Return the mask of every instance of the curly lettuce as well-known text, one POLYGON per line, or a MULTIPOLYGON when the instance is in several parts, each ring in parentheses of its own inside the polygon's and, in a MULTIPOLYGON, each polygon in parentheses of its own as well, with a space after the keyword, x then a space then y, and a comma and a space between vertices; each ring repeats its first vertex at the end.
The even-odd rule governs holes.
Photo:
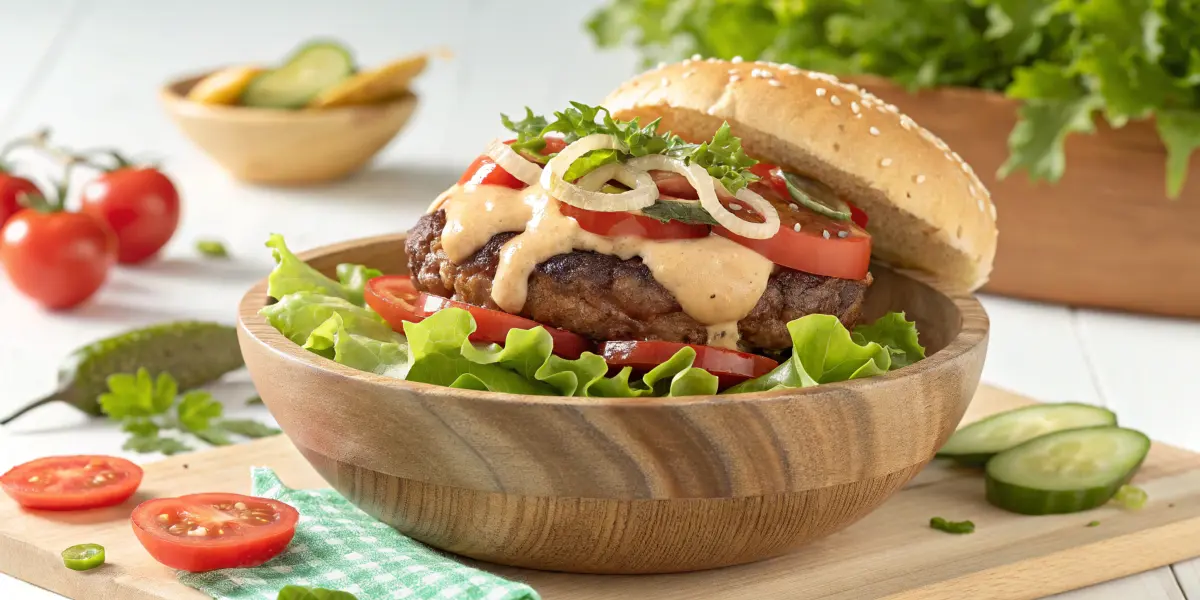
MULTIPOLYGON (((339 281, 325 276, 291 254, 281 236, 274 235, 269 243, 278 264, 269 279, 269 295, 276 300, 259 311, 286 338, 314 353, 348 367, 385 376, 454 388, 519 394, 629 398, 671 396, 709 395, 718 393, 718 377, 695 365, 696 350, 685 346, 668 359, 638 377, 628 365, 610 376, 610 367, 601 356, 588 352, 573 360, 553 355, 553 337, 542 327, 509 330, 504 344, 479 344, 469 340, 477 325, 471 313, 458 308, 446 308, 416 323, 404 321, 401 334, 361 301, 365 280, 380 273, 361 265, 338 265, 339 281)), ((729 388, 724 394, 804 387, 877 375, 925 358, 915 327, 902 313, 894 313, 849 332, 835 316, 811 314, 788 324, 794 347, 791 356, 770 373, 729 388)))
POLYGON ((1001 91, 1025 103, 1009 139, 1010 156, 998 175, 1024 170, 1032 179, 1059 180, 1065 169, 1064 142, 1071 133, 1092 133, 1094 119, 1101 116, 1114 128, 1131 121, 1153 119, 1167 151, 1166 190, 1174 198, 1182 192, 1190 157, 1200 142, 1200 3, 1156 0, 820 0, 785 2, 770 0, 722 1, 610 0, 586 23, 600 47, 634 44, 649 63, 692 55, 769 60, 840 74, 877 74, 911 88, 958 86, 1001 91))

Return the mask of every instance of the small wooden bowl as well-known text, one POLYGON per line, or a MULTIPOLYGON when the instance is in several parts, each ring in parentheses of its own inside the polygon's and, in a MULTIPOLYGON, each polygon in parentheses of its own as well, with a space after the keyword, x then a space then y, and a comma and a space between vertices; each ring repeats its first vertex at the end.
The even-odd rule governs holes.
MULTIPOLYGON (((775 556, 843 528, 868 514, 921 470, 956 427, 976 389, 986 353, 988 320, 981 306, 970 296, 949 294, 930 283, 877 266, 865 313, 872 318, 889 310, 904 310, 919 323, 923 343, 933 354, 917 364, 874 378, 789 391, 729 396, 639 399, 540 397, 459 390, 404 381, 350 369, 302 349, 272 328, 257 312, 268 302, 265 280, 247 292, 239 308, 241 348, 257 390, 294 444, 331 486, 368 513, 416 539, 451 552, 496 563, 540 569, 592 573, 658 573, 697 570, 749 562, 775 556)), ((391 273, 407 272, 402 236, 384 236, 325 247, 303 255, 313 266, 329 274, 341 262, 364 263, 391 273)))
POLYGON ((361 169, 394 138, 410 119, 417 104, 417 96, 410 94, 385 103, 329 109, 283 110, 201 104, 187 99, 185 94, 205 75, 200 75, 169 83, 160 90, 160 97, 170 117, 192 141, 237 179, 249 182, 282 185, 299 185, 335 180, 349 175, 361 169))

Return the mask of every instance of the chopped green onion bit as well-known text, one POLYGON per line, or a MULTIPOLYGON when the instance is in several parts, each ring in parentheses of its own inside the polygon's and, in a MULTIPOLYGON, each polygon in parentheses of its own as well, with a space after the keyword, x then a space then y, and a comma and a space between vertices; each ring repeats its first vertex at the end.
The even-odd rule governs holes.
POLYGON ((966 534, 973 533, 975 529, 975 524, 971 521, 948 521, 941 517, 934 517, 930 519, 930 527, 947 533, 958 534, 966 534))
POLYGON ((69 547, 61 553, 65 566, 70 569, 78 571, 84 571, 92 569, 102 565, 105 561, 105 552, 104 547, 98 544, 87 543, 69 547))
POLYGON ((214 240, 197 240, 196 245, 197 251, 204 255, 209 257, 220 258, 228 257, 228 252, 225 246, 222 242, 214 240))
POLYGON ((1130 485, 1123 485, 1118 490, 1112 500, 1128 510, 1137 510, 1142 508, 1146 503, 1148 499, 1148 494, 1142 489, 1138 487, 1130 485))

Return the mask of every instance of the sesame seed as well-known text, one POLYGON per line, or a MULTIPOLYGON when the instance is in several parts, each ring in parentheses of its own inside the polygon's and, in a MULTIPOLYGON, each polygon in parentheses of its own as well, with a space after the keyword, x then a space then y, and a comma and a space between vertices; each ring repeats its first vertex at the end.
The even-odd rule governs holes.
POLYGON ((863 114, 859 113, 860 114, 856 114, 855 117, 856 119, 860 119, 863 118, 863 114))
POLYGON ((695 71, 694 70, 690 70, 682 74, 682 78, 685 79, 689 78, 690 76, 694 75, 695 71))
POLYGON ((700 54, 696 53, 697 54, 693 54, 690 58, 694 61, 698 61, 702 58, 700 54))
POLYGON ((665 87, 670 85, 670 81, 669 79, 665 77, 661 79, 661 86, 665 87))
POLYGON ((840 106, 841 104, 841 100, 835 95, 831 95, 830 97, 830 101, 832 105, 836 106, 840 106))
POLYGON ((977 203, 980 212, 984 212, 985 210, 985 204, 983 199, 979 198, 977 203))
POLYGON ((966 162, 962 162, 962 161, 961 157, 956 156, 956 159, 960 161, 961 163, 961 167, 964 172, 969 173, 971 172, 971 168, 966 162))
POLYGON ((751 72, 751 76, 755 78, 769 78, 774 75, 768 70, 755 68, 751 72))
POLYGON ((990 205, 990 213, 993 220, 997 220, 997 211, 994 203, 990 205))
POLYGON ((768 79, 768 84, 775 87, 779 87, 782 85, 780 81, 776 79, 768 79))
POLYGON ((839 238, 844 238, 848 237, 849 233, 848 231, 843 230, 838 232, 838 234, 837 234, 839 238))
POLYGON ((852 111, 856 115, 860 113, 860 107, 858 103, 859 102, 856 102, 852 101, 850 106, 852 111))
POLYGON ((917 184, 921 184, 925 182, 926 178, 927 177, 922 174, 921 174, 914 176, 914 180, 917 184))
POLYGON ((824 88, 817 88, 816 91, 816 95, 819 97, 824 97, 828 91, 824 88))
POLYGON ((887 167, 892 165, 893 161, 891 158, 883 158, 880 162, 880 166, 883 167, 887 167))
POLYGON ((903 128, 907 130, 911 129, 915 123, 911 118, 906 115, 902 115, 900 118, 900 123, 903 128))
POLYGON ((736 75, 740 73, 740 70, 736 68, 732 68, 727 71, 729 75, 736 75))
POLYGON ((873 126, 869 128, 869 132, 871 135, 876 136, 880 135, 880 130, 876 127, 873 126))
POLYGON ((732 202, 730 204, 730 209, 734 211, 739 211, 743 208, 740 204, 732 202))
POLYGON ((977 197, 977 192, 975 187, 973 184, 969 184, 968 187, 969 194, 973 197, 977 197))
POLYGON ((740 56, 734 56, 731 60, 731 62, 736 64, 741 63, 743 62, 743 58, 740 56))
POLYGON ((740 76, 736 75, 732 75, 729 79, 730 83, 740 81, 740 76))
POLYGON ((660 62, 656 65, 656 69, 661 69, 665 67, 667 63, 665 62, 660 62))
POLYGON ((690 59, 685 59, 681 62, 682 66, 688 66, 692 63, 692 59, 688 58, 690 59))
POLYGON ((797 233, 801 231, 801 226, 798 222, 793 225, 793 230, 797 233))
POLYGON ((789 204, 788 206, 791 211, 798 212, 799 208, 794 204, 789 204))
POLYGON ((822 234, 824 239, 830 239, 830 234, 828 230, 823 230, 822 234))

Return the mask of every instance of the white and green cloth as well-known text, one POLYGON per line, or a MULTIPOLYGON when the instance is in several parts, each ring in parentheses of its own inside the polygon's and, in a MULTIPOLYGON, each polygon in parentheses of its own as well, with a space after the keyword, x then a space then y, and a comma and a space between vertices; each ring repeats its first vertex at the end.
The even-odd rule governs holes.
POLYGON ((439 552, 405 536, 357 508, 332 489, 294 490, 286 487, 271 469, 255 467, 252 471, 253 486, 252 495, 280 500, 297 509, 301 515, 294 539, 283 553, 259 567, 194 573, 180 572, 180 581, 220 600, 275 600, 281 587, 292 585, 346 591, 361 600, 539 600, 539 595, 526 584, 511 581, 458 563, 439 552))

